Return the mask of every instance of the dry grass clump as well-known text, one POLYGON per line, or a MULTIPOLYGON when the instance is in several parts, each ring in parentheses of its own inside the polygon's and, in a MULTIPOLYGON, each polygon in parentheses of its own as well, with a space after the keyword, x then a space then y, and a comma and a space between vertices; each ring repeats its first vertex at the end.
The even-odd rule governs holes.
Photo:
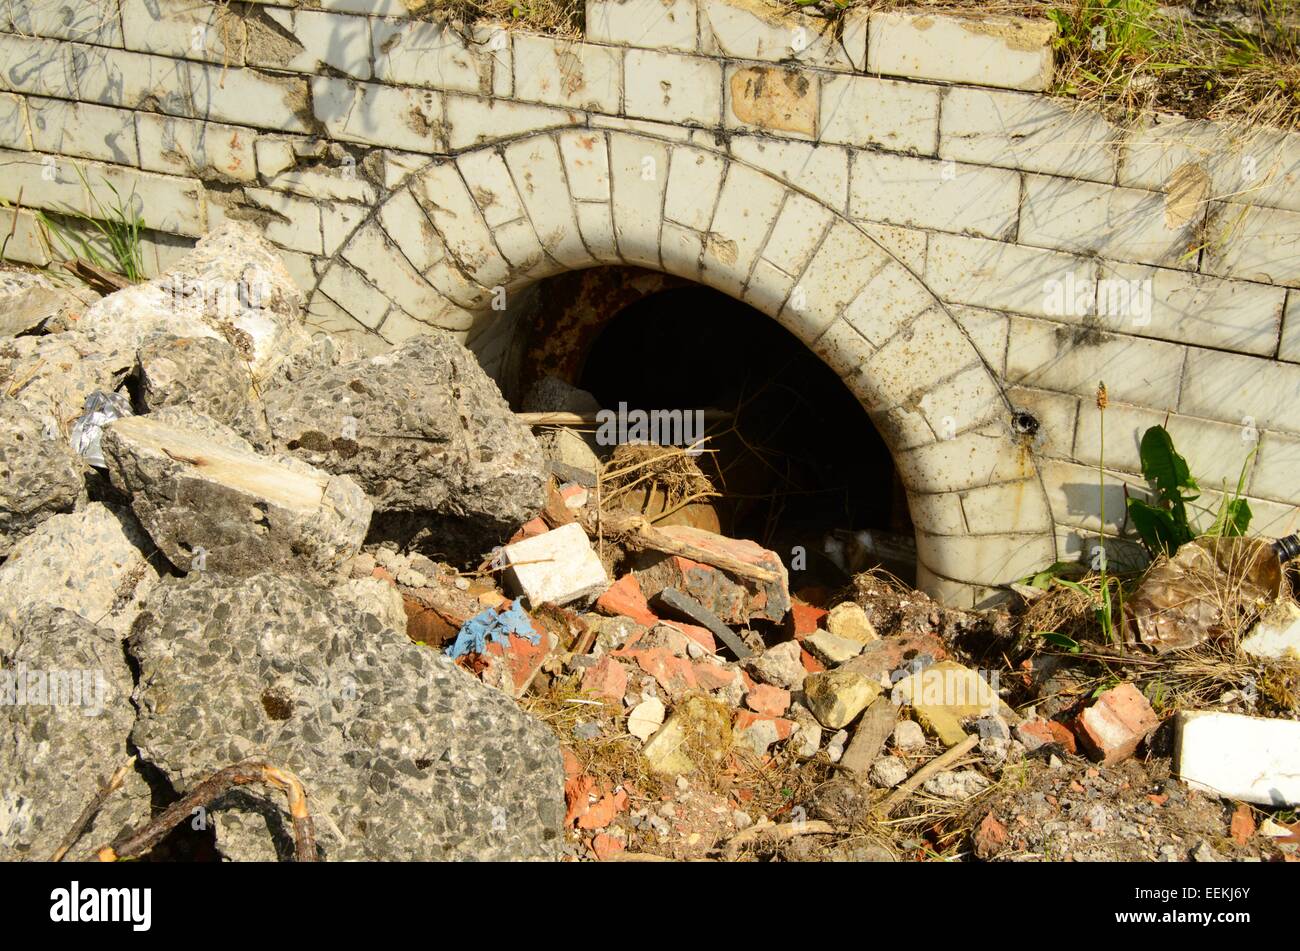
POLYGON ((630 496, 636 489, 646 504, 655 503, 664 515, 697 501, 719 496, 713 484, 701 469, 696 460, 685 448, 649 444, 623 443, 618 446, 604 467, 600 477, 602 507, 619 508, 621 499, 630 496))

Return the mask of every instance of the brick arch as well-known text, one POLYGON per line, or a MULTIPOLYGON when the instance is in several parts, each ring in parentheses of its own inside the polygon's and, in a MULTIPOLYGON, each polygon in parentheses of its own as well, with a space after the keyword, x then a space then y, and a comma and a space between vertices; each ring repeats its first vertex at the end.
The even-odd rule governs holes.
POLYGON ((970 606, 1001 585, 1055 559, 1056 547, 1050 508, 1029 447, 1012 429, 1013 411, 999 381, 966 329, 905 263, 860 227, 797 186, 714 149, 632 132, 581 128, 529 134, 432 161, 406 175, 355 228, 318 278, 307 309, 320 327, 357 336, 368 349, 381 348, 436 326, 466 338, 490 328, 510 295, 552 274, 608 264, 638 265, 696 281, 740 299, 780 322, 827 363, 861 402, 886 440, 907 493, 917 534, 919 584, 948 603, 970 606))

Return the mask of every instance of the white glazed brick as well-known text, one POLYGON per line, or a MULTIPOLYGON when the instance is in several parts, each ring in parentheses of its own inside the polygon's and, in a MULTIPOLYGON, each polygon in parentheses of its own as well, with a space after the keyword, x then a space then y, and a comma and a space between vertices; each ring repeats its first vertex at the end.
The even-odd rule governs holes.
POLYGON ((31 150, 33 146, 31 130, 29 126, 27 105, 24 97, 0 92, 0 148, 19 150, 31 150))
POLYGON ((446 303, 433 287, 413 269, 402 253, 387 240, 383 230, 373 220, 360 227, 341 251, 343 258, 363 274, 391 300, 409 314, 437 313, 446 303))
POLYGON ((690 148, 677 148, 673 153, 665 197, 664 214, 667 220, 701 232, 706 231, 710 225, 727 165, 726 160, 718 154, 690 148))
MULTIPOLYGON (((833 322, 821 336, 811 345, 811 349, 839 376, 847 378, 856 376, 865 366, 876 349, 845 320, 841 318, 833 322)), ((760 265, 767 263, 760 261, 760 265)))
POLYGON ((940 121, 939 155, 943 158, 1109 183, 1115 180, 1117 159, 1114 143, 1119 131, 1092 107, 1026 94, 956 86, 944 92, 940 121))
POLYGON ((246 55, 251 64, 299 72, 316 73, 326 66, 359 80, 370 80, 375 72, 372 65, 373 47, 379 43, 372 40, 371 25, 373 21, 365 17, 310 10, 298 10, 293 13, 289 31, 302 50, 289 60, 277 62, 278 51, 268 50, 262 55, 251 42, 246 55))
POLYGON ((776 62, 793 60, 804 65, 844 71, 861 70, 865 60, 866 45, 865 16, 853 17, 857 29, 846 29, 842 38, 836 38, 834 26, 830 21, 797 13, 785 14, 776 7, 745 0, 706 0, 700 7, 700 50, 707 55, 738 59, 776 62))
POLYGON ((1013 239, 1016 229, 1020 198, 1020 175, 1013 171, 878 152, 860 151, 852 157, 849 213, 852 218, 879 221, 916 228, 927 228, 1005 240, 1013 239))
POLYGON ((1124 139, 1122 160, 1119 167, 1119 184, 1160 190, 1177 168, 1189 164, 1197 165, 1210 176, 1212 196, 1247 204, 1267 205, 1300 212, 1300 135, 1257 126, 1228 126, 1161 114, 1147 119, 1124 139))
POLYGON ((115 200, 107 188, 111 185, 128 207, 135 210, 148 228, 189 236, 202 235, 207 229, 206 206, 202 187, 197 180, 152 174, 121 166, 56 156, 48 156, 35 152, 0 152, 0 199, 13 203, 18 202, 21 191, 23 204, 60 212, 70 209, 88 216, 95 212, 95 198, 101 203, 115 200), (52 169, 52 177, 47 177, 47 168, 52 169))
POLYGON ((392 306, 392 302, 369 283, 360 272, 345 262, 335 260, 322 276, 318 286, 319 291, 341 308, 363 327, 370 329, 378 327, 392 306))
MULTIPOLYGON (((430 167, 412 182, 412 191, 442 237, 448 251, 460 265, 461 269, 483 288, 489 288, 506 281, 508 274, 478 208, 454 164, 444 162, 430 167)), ((463 298, 451 297, 459 303, 463 298)), ((437 285, 447 293, 444 285, 437 285)))
POLYGON ((227 5, 200 3, 193 0, 120 0, 122 41, 116 44, 133 51, 222 64, 238 67, 243 65, 244 28, 239 18, 227 5))
MULTIPOLYGON (((937 302, 925 286, 896 259, 888 259, 881 268, 872 274, 843 312, 844 319, 875 347, 883 346, 924 312, 931 310, 937 302)), ((950 363, 950 355, 941 355, 948 372, 962 364, 950 363)))
POLYGON ((257 219, 259 228, 272 242, 289 249, 318 256, 324 253, 320 207, 313 202, 281 192, 258 188, 246 188, 243 193, 248 201, 266 213, 257 219))
POLYGON ((756 264, 743 294, 741 300, 763 313, 788 325, 789 321, 782 318, 782 311, 795 285, 795 278, 787 274, 761 258, 756 264))
POLYGON ((514 96, 522 100, 618 115, 621 99, 622 50, 559 38, 518 33, 513 36, 514 96))
POLYGON ((1048 321, 1014 318, 1011 323, 1006 374, 1008 382, 1086 396, 1095 394, 1099 381, 1105 381, 1112 399, 1151 407, 1172 409, 1176 406, 1187 348, 1168 343, 1052 323, 1048 321))
POLYGON ((627 116, 666 122, 711 126, 720 126, 722 115, 722 66, 715 60, 647 50, 627 50, 624 55, 624 69, 625 111, 627 116))
POLYGON ((278 138, 260 135, 254 144, 257 172, 264 178, 269 178, 294 166, 298 158, 293 141, 288 138, 278 138))
POLYGON ((121 50, 92 47, 74 47, 79 100, 135 109, 153 102, 163 114, 214 121, 236 123, 285 132, 308 132, 309 108, 306 80, 299 77, 274 76, 247 69, 224 69, 218 64, 193 62, 121 50))
MULTIPOLYGON (((730 295, 738 297, 747 282, 752 266, 764 244, 788 191, 785 186, 766 175, 733 161, 728 167, 706 240, 703 262, 707 285, 730 295)), ((674 153, 674 160, 682 149, 674 153)))
POLYGON ((415 268, 422 273, 437 263, 445 252, 441 240, 433 226, 407 188, 399 188, 380 207, 378 215, 381 227, 397 247, 401 248, 404 254, 415 268))
POLYGON ((929 232, 876 222, 859 222, 864 231, 900 262, 919 275, 924 273, 929 232))
POLYGON ((1300 419, 1294 408, 1300 398, 1300 366, 1247 356, 1200 349, 1190 349, 1178 411, 1185 413, 1263 429, 1277 429, 1289 432, 1300 432, 1300 419))
POLYGON ((1006 532, 1009 527, 1015 532, 1051 532, 1053 525, 1052 515, 1047 496, 1036 478, 970 489, 958 494, 965 523, 970 533, 978 535, 1006 532))
POLYGON ((50 262, 47 242, 41 237, 41 228, 34 214, 28 211, 19 209, 9 209, 0 216, 0 221, 4 221, 5 235, 8 239, 5 248, 5 260, 14 263, 29 264, 40 267, 46 267, 50 262))
MULTIPOLYGON (((1104 461, 1108 467, 1134 473, 1141 473, 1140 445, 1142 437, 1148 428, 1161 425, 1169 431, 1179 452, 1190 461, 1194 475, 1206 489, 1218 487, 1225 481, 1235 485, 1245 458, 1258 437, 1258 431, 1245 427, 1111 401, 1105 413, 1104 461)), ((1074 449, 1074 460, 1085 465, 1097 465, 1102 461, 1101 414, 1093 402, 1084 400, 1080 411, 1074 449)))
POLYGON ((8 34, 0 34, 0 90, 71 99, 79 98, 73 45, 53 40, 8 34))
POLYGON ((30 97, 27 101, 33 147, 39 151, 129 165, 140 165, 133 112, 85 103, 30 97))
POLYGON ((821 141, 864 147, 877 147, 934 156, 938 147, 940 90, 936 87, 867 77, 837 76, 823 78, 819 112, 821 141))
POLYGON ((896 457, 899 476, 905 486, 914 491, 933 492, 959 491, 999 483, 1024 480, 1035 475, 1034 461, 1007 437, 1001 422, 898 453, 896 457))
POLYGON ((14 31, 22 35, 74 41, 105 46, 122 46, 123 41, 118 0, 8 0, 8 8, 14 31))
POLYGON ((637 137, 613 133, 609 135, 613 221, 617 245, 621 258, 628 263, 654 268, 660 266, 659 235, 667 180, 669 176, 669 151, 666 145, 637 137))
POLYGON ((849 177, 848 150, 837 147, 748 135, 732 137, 730 144, 730 152, 733 158, 754 166, 823 201, 833 209, 842 212, 847 204, 849 177))
POLYGON ((525 208, 520 199, 505 160, 498 151, 486 149, 461 154, 456 161, 462 177, 470 186, 472 194, 489 228, 495 228, 526 216, 525 208))
POLYGON ((795 291, 782 310, 780 318, 783 325, 806 343, 816 339, 848 305, 872 276, 892 259, 878 245, 847 221, 836 219, 795 286, 795 291))
POLYGON ((1037 421, 1038 429, 1032 440, 1033 450, 1039 457, 1072 458, 1076 427, 1081 404, 1094 405, 1094 401, 1044 390, 1021 387, 1007 387, 1007 397, 1015 411, 1029 414, 1037 421))
POLYGON ((531 132, 544 131, 583 124, 584 116, 580 112, 546 106, 485 99, 451 93, 446 96, 446 114, 448 145, 453 150, 472 148, 482 144, 514 138, 531 132))
POLYGON ((392 147, 412 151, 435 152, 444 149, 443 99, 439 93, 427 90, 370 83, 356 83, 332 77, 318 76, 311 80, 312 103, 315 117, 323 124, 332 138, 371 145, 392 147))
POLYGON ((476 49, 467 44, 464 38, 447 24, 403 19, 377 19, 371 21, 375 77, 377 81, 471 93, 484 93, 490 88, 492 56, 504 54, 508 61, 508 38, 494 44, 498 49, 476 49))
POLYGON ((834 215, 824 206, 798 193, 788 193, 762 252, 762 258, 792 276, 800 274, 823 237, 834 215))
POLYGON ((1245 206, 1232 203, 1218 203, 1211 213, 1210 241, 1204 252, 1203 270, 1222 276, 1300 287, 1300 213, 1270 208, 1245 206))
POLYGON ((703 280, 702 261, 705 252, 705 240, 702 233, 666 220, 662 225, 660 252, 663 269, 668 273, 698 282, 703 280))
POLYGON ((691 52, 698 50, 697 0, 587 0, 585 10, 586 37, 590 42, 691 52))
POLYGON ((179 175, 213 173, 224 178, 241 182, 251 182, 256 180, 254 145, 256 131, 246 128, 140 112, 134 114, 142 167, 150 170, 179 175))
MULTIPOLYGON (((1118 535, 1127 522, 1126 497, 1145 499, 1149 498, 1149 487, 1141 476, 1108 468, 1103 475, 1096 466, 1082 465, 1049 458, 1040 462, 1042 481, 1055 522, 1059 525, 1092 533, 1103 532, 1109 535, 1118 535), (1102 518, 1102 498, 1104 498, 1105 522, 1102 518)), ((1075 552, 1090 551, 1090 545, 1080 544, 1073 547, 1075 552)))
POLYGON ((1198 208, 1185 222, 1180 215, 1169 217, 1167 197, 1161 193, 1116 187, 1031 174, 1027 178, 1018 240, 1023 244, 1102 256, 1117 260, 1184 268, 1195 267, 1203 208, 1198 208))
POLYGON ((1095 263, 1087 258, 981 239, 939 233, 931 236, 927 253, 925 275, 928 286, 941 298, 950 302, 1038 316, 1060 316, 1052 286, 1093 288, 1097 268, 1095 263))
POLYGON ((366 206, 356 205, 338 201, 320 202, 322 233, 325 257, 331 256, 350 239, 365 219, 369 210, 366 206))
POLYGON ((988 16, 974 18, 907 12, 871 14, 867 56, 867 72, 913 78, 1036 91, 1046 90, 1051 79, 1053 59, 1052 43, 1056 27, 1046 18, 1019 18, 988 16))
POLYGON ((548 254, 560 264, 570 269, 590 266, 593 262, 582 240, 565 177, 557 141, 552 136, 534 136, 508 146, 505 151, 505 158, 536 235, 548 254))
MULTIPOLYGON (((1274 432, 1266 432, 1261 436, 1259 450, 1249 486, 1251 494, 1294 503, 1297 484, 1296 474, 1300 469, 1300 437, 1274 432)), ((1235 487, 1235 476, 1228 486, 1230 490, 1235 487)))
POLYGON ((947 306, 948 311, 970 340, 984 363, 1001 379, 1005 377, 1005 358, 1011 317, 1001 312, 979 308, 947 306))
POLYGON ((336 165, 319 164, 306 168, 294 168, 269 177, 266 187, 289 192, 312 199, 372 204, 377 200, 377 192, 374 186, 359 173, 355 162, 351 161, 349 155, 348 160, 336 165))
POLYGON ((576 215, 584 243, 595 259, 604 264, 620 263, 622 259, 619 253, 613 225, 611 204, 607 202, 576 202, 576 215))
POLYGON ((1269 285, 1227 280, 1179 270, 1132 265, 1103 263, 1097 291, 1096 324, 1105 329, 1237 352, 1271 356, 1277 346, 1286 289, 1269 285))
POLYGON ((560 132, 557 137, 571 193, 575 201, 596 201, 607 202, 609 198, 609 164, 607 143, 603 134, 584 130, 560 132))
POLYGON ((1300 363, 1300 291, 1293 290, 1289 291, 1282 330, 1280 346, 1278 355, 1280 359, 1295 363, 1300 363))

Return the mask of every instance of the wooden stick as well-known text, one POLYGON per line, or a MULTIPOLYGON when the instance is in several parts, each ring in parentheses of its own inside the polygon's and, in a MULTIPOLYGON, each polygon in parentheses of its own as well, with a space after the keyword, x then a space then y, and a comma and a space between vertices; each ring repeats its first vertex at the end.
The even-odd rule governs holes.
POLYGON ((839 830, 828 822, 820 820, 805 820, 770 826, 753 826, 738 833, 726 843, 725 854, 728 859, 735 859, 745 847, 761 840, 770 840, 774 843, 786 841, 803 834, 836 834, 839 830))
MULTIPOLYGON (((777 572, 752 565, 721 553, 711 551, 673 538, 656 528, 644 517, 635 513, 603 512, 601 529, 622 536, 624 542, 631 547, 653 550, 684 557, 717 567, 734 575, 756 581, 769 583, 780 580, 777 572)), ((589 534, 597 534, 593 516, 584 510, 580 516, 581 522, 589 534)))
POLYGON ((887 817, 900 805, 922 784, 931 776, 957 761, 977 745, 979 739, 976 734, 970 734, 966 739, 935 758, 920 768, 877 806, 875 810, 887 817))
POLYGON ((136 762, 136 757, 132 756, 125 764, 117 769, 89 802, 65 837, 50 858, 50 862, 61 862, 72 847, 76 843, 112 793, 121 787, 126 777, 136 762))
POLYGON ((879 755, 896 722, 898 707, 887 697, 880 697, 869 706, 863 715, 838 765, 851 774, 858 777, 864 776, 879 755))
POLYGON ((188 793, 139 829, 124 836, 114 845, 105 845, 96 850, 99 861, 110 862, 125 858, 132 858, 147 852, 197 809, 206 806, 233 787, 256 783, 264 783, 285 792, 292 821, 296 860, 302 862, 317 862, 313 820, 308 809, 306 793, 300 781, 292 772, 260 762, 248 762, 230 766, 216 772, 199 783, 188 793))

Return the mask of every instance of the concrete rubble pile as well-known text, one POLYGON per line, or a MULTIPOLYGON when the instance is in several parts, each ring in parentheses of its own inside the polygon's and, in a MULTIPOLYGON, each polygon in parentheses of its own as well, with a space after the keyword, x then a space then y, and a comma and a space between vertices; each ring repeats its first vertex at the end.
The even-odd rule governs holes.
MULTIPOLYGON (((547 428, 539 441, 464 347, 437 330, 367 359, 305 327, 299 293, 267 244, 245 225, 223 225, 166 275, 97 300, 16 275, 0 283, 0 860, 47 858, 110 771, 137 759, 69 853, 86 858, 225 766, 256 760, 294 773, 308 791, 320 859, 615 859, 635 852, 682 858, 894 859, 939 848, 914 828, 888 849, 853 834, 881 815, 908 815, 917 802, 961 820, 964 853, 984 860, 1039 857, 1064 842, 1080 857, 1115 858, 1094 843, 1176 807, 1198 835, 1158 834, 1148 846, 1160 858, 1210 857, 1224 799, 1273 809, 1297 805, 1297 724, 1230 701, 1175 715, 1148 686, 1120 677, 1086 678, 1069 654, 1021 651, 1006 607, 962 613, 868 572, 837 591, 798 581, 775 550, 691 525, 655 524, 600 506, 605 448, 573 429, 547 428), (131 411, 102 425, 102 468, 72 448, 71 428, 94 393, 119 393, 131 411)), ((169 856, 256 860, 293 858, 294 828, 284 804, 249 787, 213 803, 207 836, 190 836, 169 856)), ((1295 857, 1294 831, 1241 805, 1230 819, 1237 857, 1295 857)), ((1300 609, 1280 599, 1241 645, 1248 657, 1294 664, 1300 609)), ((523 412, 591 412, 594 396, 550 380, 523 400, 523 412)))

